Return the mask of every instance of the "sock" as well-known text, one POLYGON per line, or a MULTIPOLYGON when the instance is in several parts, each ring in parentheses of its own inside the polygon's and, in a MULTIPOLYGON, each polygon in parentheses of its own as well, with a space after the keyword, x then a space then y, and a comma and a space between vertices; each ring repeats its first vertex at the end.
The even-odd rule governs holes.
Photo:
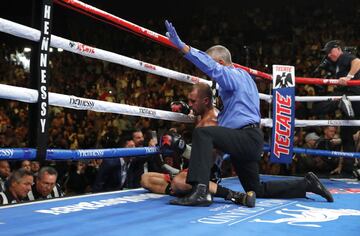
POLYGON ((218 185, 217 188, 217 190, 215 194, 215 197, 221 197, 225 199, 228 195, 230 190, 229 189, 224 187, 220 185, 218 185))

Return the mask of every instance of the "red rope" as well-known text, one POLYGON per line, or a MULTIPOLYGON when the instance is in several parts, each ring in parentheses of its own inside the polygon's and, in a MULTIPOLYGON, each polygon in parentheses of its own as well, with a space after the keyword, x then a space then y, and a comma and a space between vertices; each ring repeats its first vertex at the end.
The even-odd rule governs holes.
POLYGON ((94 18, 110 24, 119 28, 135 34, 142 37, 150 39, 154 41, 173 48, 176 48, 168 38, 164 36, 142 27, 127 21, 108 13, 98 9, 89 5, 76 0, 54 0, 54 2, 60 5, 71 9, 94 18))
MULTIPOLYGON (((331 79, 313 78, 299 77, 295 77, 296 83, 299 84, 309 84, 328 85, 339 85, 339 80, 337 79, 331 79)), ((244 70, 253 75, 262 77, 263 78, 267 79, 272 80, 272 76, 269 74, 252 69, 238 64, 234 64, 235 67, 244 69, 244 70)), ((352 80, 347 82, 347 86, 356 86, 360 85, 360 80, 352 80)))

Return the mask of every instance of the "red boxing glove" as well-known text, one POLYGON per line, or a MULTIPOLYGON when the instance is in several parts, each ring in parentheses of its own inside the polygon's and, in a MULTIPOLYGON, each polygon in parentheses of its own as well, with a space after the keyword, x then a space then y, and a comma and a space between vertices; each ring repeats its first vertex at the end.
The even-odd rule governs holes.
POLYGON ((184 103, 186 102, 180 101, 173 101, 173 103, 172 101, 170 105, 171 107, 171 111, 175 112, 179 112, 184 114, 187 115, 190 113, 190 109, 188 105, 188 104, 184 103))
POLYGON ((159 146, 162 153, 174 152, 178 154, 178 155, 182 155, 184 152, 186 148, 186 144, 185 141, 180 134, 177 133, 172 131, 168 131, 161 137, 159 146))

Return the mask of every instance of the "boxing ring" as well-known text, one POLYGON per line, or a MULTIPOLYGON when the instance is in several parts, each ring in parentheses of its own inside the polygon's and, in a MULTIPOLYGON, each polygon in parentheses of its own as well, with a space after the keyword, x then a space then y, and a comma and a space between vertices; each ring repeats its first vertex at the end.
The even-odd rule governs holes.
MULTIPOLYGON (((173 197, 150 193, 143 189, 138 189, 103 193, 64 198, 6 206, 0 208, 0 231, 2 235, 71 235, 169 235, 180 236, 188 234, 193 235, 248 235, 261 236, 270 232, 279 235, 358 235, 360 230, 360 183, 349 180, 321 180, 333 194, 335 202, 330 204, 317 195, 308 195, 310 199, 257 199, 256 208, 248 208, 230 203, 216 197, 213 204, 209 207, 188 207, 169 205, 168 201, 173 197)), ((240 190, 237 178, 229 178, 223 180, 222 184, 233 189, 240 190)), ((261 180, 269 180, 287 178, 292 177, 270 176, 262 175, 261 180)))
MULTIPOLYGON (((0 231, 5 235, 22 235, 26 234, 49 235, 73 235, 86 234, 118 235, 122 233, 129 235, 142 235, 154 233, 158 235, 182 235, 188 233, 192 235, 233 235, 238 233, 242 235, 263 235, 269 232, 275 232, 280 235, 302 235, 308 233, 319 235, 337 235, 342 234, 357 235, 360 230, 360 183, 354 179, 322 179, 322 183, 333 193, 335 203, 328 203, 318 195, 308 195, 309 199, 257 199, 256 208, 248 208, 232 204, 216 198, 210 207, 185 207, 169 205, 170 196, 153 194, 143 189, 138 189, 86 195, 4 206, 0 207, 0 231)), ((139 107, 49 92, 49 105, 81 110, 86 110, 144 117, 189 123, 194 122, 194 117, 172 112, 143 107, 139 107)), ((82 43, 52 35, 50 45, 81 55, 122 65, 135 69, 192 84, 200 82, 211 83, 207 80, 120 55, 112 52, 88 46, 82 43)), ((148 147, 144 148, 130 148, 71 150, 47 149, 47 160, 77 160, 148 155, 159 153, 158 147, 148 147)), ((138 26, 78 1, 56 0, 55 3, 65 6, 82 13, 90 12, 103 21, 129 29, 137 34, 169 46, 174 47, 166 37, 138 26)), ((28 103, 37 103, 39 95, 37 90, 0 84, 0 97, 28 103)), ((33 41, 40 41, 40 31, 0 18, 0 31, 33 41)), ((36 148, 7 148, 2 150, 0 158, 22 160, 36 160, 36 148)), ((296 127, 333 125, 344 126, 360 126, 360 120, 319 120, 315 121, 295 120, 296 127)), ((303 153, 337 157, 360 158, 360 153, 352 153, 294 148, 294 153, 303 153)), ((328 84, 338 84, 337 80, 312 79, 297 77, 297 83, 328 84)), ((237 178, 227 178, 221 184, 235 190, 242 190, 237 178)), ((340 97, 296 97, 297 101, 324 101, 336 99, 340 97)), ((271 75, 236 64, 254 76, 271 79, 271 75)), ((298 177, 261 175, 263 181, 298 177)), ((272 118, 265 118, 260 121, 264 127, 272 127, 272 118)), ((260 94, 261 99, 271 103, 271 95, 260 94)), ((360 96, 351 96, 350 101, 360 101, 360 96)), ((350 81, 349 85, 358 85, 357 81, 350 81)), ((263 151, 268 151, 270 147, 266 146, 263 151)))

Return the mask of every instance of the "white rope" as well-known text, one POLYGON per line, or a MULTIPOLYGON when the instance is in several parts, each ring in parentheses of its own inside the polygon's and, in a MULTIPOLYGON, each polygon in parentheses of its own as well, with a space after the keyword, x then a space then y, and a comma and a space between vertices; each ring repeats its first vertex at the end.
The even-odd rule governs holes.
MULTIPOLYGON (((142 71, 143 71, 161 76, 192 84, 200 82, 206 83, 212 86, 212 81, 206 80, 201 78, 186 74, 175 71, 165 68, 141 61, 124 56, 108 51, 88 46, 84 44, 59 37, 55 35, 51 35, 51 40, 50 45, 57 48, 61 48, 67 51, 75 53, 84 56, 102 60, 118 64, 142 71)), ((40 31, 2 18, 0 18, 0 31, 22 38, 24 38, 36 42, 40 40, 40 31)))
MULTIPOLYGON (((325 101, 337 100, 341 99, 341 96, 296 96, 296 101, 303 102, 308 102, 325 101)), ((347 98, 351 101, 360 101, 360 96, 347 96, 347 98)))
MULTIPOLYGON (((105 112, 117 114, 131 115, 136 116, 167 120, 181 122, 190 123, 194 122, 194 116, 189 116, 179 113, 154 109, 143 107, 133 106, 84 98, 49 92, 49 104, 55 106, 64 107, 79 110, 89 110, 99 112, 105 112)), ((8 99, 30 103, 36 103, 38 98, 38 91, 26 88, 0 84, 0 98, 8 99)), ((295 127, 320 126, 360 126, 360 120, 299 120, 295 119, 295 127)), ((261 124, 266 127, 272 127, 272 119, 266 118, 261 119, 261 124)))
MULTIPOLYGON (((360 126, 360 120, 301 120, 295 119, 295 127, 299 127, 318 126, 360 126)), ((261 119, 261 124, 266 127, 272 127, 272 119, 268 118, 266 119, 261 119)))
MULTIPOLYGON (((328 101, 332 101, 341 99, 341 96, 295 96, 295 101, 302 102, 313 102, 328 101)), ((265 100, 266 102, 271 103, 272 101, 272 95, 270 95, 259 93, 260 98, 261 100, 265 100)), ((347 96, 347 98, 351 101, 360 101, 360 96, 347 96)))
MULTIPOLYGON (((144 117, 188 123, 194 122, 194 117, 179 113, 173 112, 154 109, 150 108, 133 106, 91 99, 83 98, 55 93, 49 92, 49 104, 55 106, 64 107, 79 110, 89 110, 99 112, 104 112, 144 117)), ((32 103, 36 103, 38 99, 38 92, 37 90, 13 86, 8 85, 0 84, 0 98, 9 99, 23 102, 32 103)))
POLYGON ((272 95, 265 94, 259 93, 260 100, 265 100, 266 102, 271 103, 272 101, 272 95))
POLYGON ((296 127, 319 126, 360 126, 360 120, 295 120, 296 127))
POLYGON ((261 125, 265 127, 272 127, 272 119, 270 118, 263 118, 265 119, 261 119, 261 125))

